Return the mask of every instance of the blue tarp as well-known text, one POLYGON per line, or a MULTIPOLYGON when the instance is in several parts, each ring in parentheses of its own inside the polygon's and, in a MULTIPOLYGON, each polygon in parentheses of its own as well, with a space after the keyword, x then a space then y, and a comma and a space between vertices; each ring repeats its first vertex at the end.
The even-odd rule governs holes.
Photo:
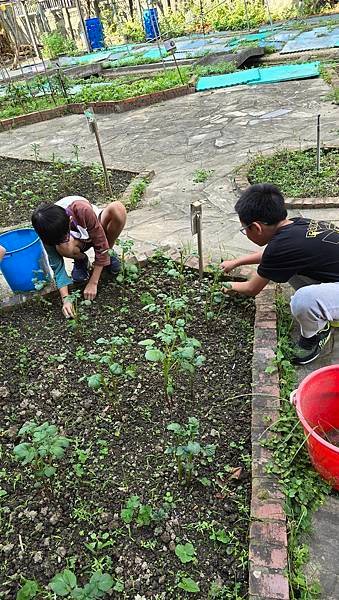
POLYGON ((337 47, 339 42, 339 26, 332 29, 326 27, 319 27, 310 31, 302 32, 293 39, 288 41, 281 51, 281 53, 301 52, 302 51, 327 48, 337 47))
POLYGON ((197 92, 211 89, 227 87, 243 84, 255 85, 258 84, 273 83, 304 78, 315 77, 319 75, 319 68, 320 62, 315 62, 287 65, 281 65, 265 68, 256 68, 245 70, 223 75, 214 75, 199 78, 196 87, 197 92))

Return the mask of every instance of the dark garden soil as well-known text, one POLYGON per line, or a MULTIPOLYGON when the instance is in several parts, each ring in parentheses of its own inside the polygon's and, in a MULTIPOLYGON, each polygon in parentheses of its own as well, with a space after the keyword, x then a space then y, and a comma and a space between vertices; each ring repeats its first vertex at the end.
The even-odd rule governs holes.
MULTIPOLYGON (((247 596, 247 571, 250 482, 250 396, 254 303, 249 299, 226 299, 221 317, 207 322, 203 313, 208 283, 199 284, 194 273, 187 271, 184 292, 189 298, 185 319, 188 334, 201 342, 200 352, 207 359, 197 370, 192 399, 187 373, 176 379, 172 402, 165 402, 160 364, 145 361, 145 349, 138 342, 152 337, 164 323, 164 315, 144 309, 145 293, 180 296, 178 280, 169 276, 167 263, 155 261, 142 270, 134 286, 124 289, 115 282, 102 282, 96 302, 86 309, 90 317, 85 330, 72 331, 62 317, 59 299, 47 304, 38 300, 3 315, 0 327, 1 358, 0 375, 0 428, 2 455, 0 470, 0 581, 0 599, 13 600, 24 578, 37 581, 46 591, 49 580, 67 567, 77 575, 79 584, 83 585, 98 570, 112 575, 114 582, 112 598, 170 600, 193 597, 203 600, 208 598, 241 599, 247 596), (49 479, 37 476, 30 465, 24 466, 14 459, 13 448, 23 440, 18 431, 28 420, 53 423, 71 442, 62 459, 55 463, 57 474, 49 479), (115 335, 129 335, 133 343, 122 347, 117 359, 137 368, 135 378, 121 383, 121 412, 119 417, 103 393, 94 391, 80 378, 98 373, 98 365, 84 358, 85 352, 100 352, 105 346, 94 343, 99 338, 110 338, 115 335), (200 423, 199 443, 216 445, 215 458, 197 458, 191 485, 180 484, 174 458, 164 452, 176 439, 167 427, 172 421, 187 425, 188 417, 196 417, 200 423), (130 524, 123 521, 121 510, 133 495, 147 509, 134 508, 130 524), (193 544, 180 556, 180 545, 193 544)), ((39 593, 36 598, 55 598, 39 593)), ((164 298, 157 297, 157 303, 164 304, 164 298)))
MULTIPOLYGON (((95 204, 105 204, 108 200, 103 170, 100 165, 85 166, 75 159, 73 163, 65 163, 59 160, 50 163, 32 160, 21 160, 5 157, 0 157, 0 226, 4 227, 18 224, 23 221, 30 221, 32 212, 36 206, 43 202, 54 202, 68 195, 82 195, 95 204)), ((119 170, 110 170, 110 180, 115 200, 122 194, 136 173, 119 170)))

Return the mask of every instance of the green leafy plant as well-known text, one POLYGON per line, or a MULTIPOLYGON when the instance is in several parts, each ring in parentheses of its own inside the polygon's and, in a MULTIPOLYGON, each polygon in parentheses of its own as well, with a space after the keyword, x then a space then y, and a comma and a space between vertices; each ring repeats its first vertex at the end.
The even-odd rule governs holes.
POLYGON ((85 543, 85 547, 90 550, 94 554, 95 554, 101 551, 114 545, 114 541, 111 537, 111 534, 108 532, 101 532, 97 534, 93 532, 89 534, 90 541, 85 543))
POLYGON ((196 593, 200 592, 200 589, 199 584, 189 577, 182 577, 177 585, 177 587, 189 593, 196 593))
POLYGON ((109 574, 98 571, 92 575, 89 582, 83 587, 78 587, 77 582, 77 577, 72 571, 65 569, 64 571, 55 575, 49 584, 50 588, 57 596, 71 598, 77 600, 96 600, 105 596, 112 588, 114 583, 112 578, 109 574))
POLYGON ((315 600, 319 594, 319 584, 307 581, 303 566, 308 559, 308 552, 303 540, 303 534, 310 529, 312 512, 322 504, 326 496, 331 490, 330 486, 320 478, 311 465, 305 445, 305 437, 302 427, 296 418, 294 407, 289 403, 289 397, 296 385, 296 376, 295 367, 290 363, 291 351, 291 340, 292 318, 290 314, 287 299, 279 292, 276 299, 277 315, 277 328, 278 342, 276 354, 275 365, 279 372, 282 403, 279 420, 270 428, 273 434, 264 444, 273 450, 273 462, 267 466, 267 471, 275 473, 279 477, 285 496, 285 510, 288 522, 289 579, 291 598, 304 598, 308 600, 315 600))
POLYGON ((116 243, 121 249, 121 257, 120 255, 121 268, 120 273, 116 276, 116 281, 121 284, 126 285, 126 283, 132 283, 137 280, 139 273, 139 269, 137 264, 130 262, 135 258, 133 252, 134 240, 117 240, 116 243))
POLYGON ((201 169, 197 169, 194 173, 193 181, 196 183, 200 183, 204 182, 209 178, 210 178, 213 172, 213 171, 200 168, 201 169))
POLYGON ((206 320, 209 321, 220 316, 227 301, 226 295, 222 291, 222 287, 227 287, 227 282, 222 282, 223 273, 219 266, 211 263, 208 267, 208 271, 212 276, 212 278, 206 281, 207 287, 204 305, 204 312, 206 320))
POLYGON ((16 600, 31 600, 36 597, 39 591, 40 591, 40 587, 38 583, 34 580, 26 580, 24 584, 19 590, 16 595, 16 600))
POLYGON ((165 397, 167 401, 172 397, 174 391, 175 377, 178 372, 184 372, 189 373, 191 394, 193 397, 193 385, 196 369, 202 365, 205 359, 203 355, 197 354, 197 349, 201 348, 201 343, 194 338, 188 337, 185 331, 185 321, 179 318, 174 325, 168 323, 155 335, 155 339, 145 339, 138 344, 146 347, 145 359, 148 361, 161 364, 164 384, 164 389, 165 397))
POLYGON ((136 183, 133 187, 127 202, 128 209, 132 209, 136 208, 142 198, 149 183, 149 180, 146 178, 142 178, 141 180, 136 183))
POLYGON ((212 444, 208 445, 201 445, 197 439, 200 435, 199 428, 199 421, 194 417, 189 417, 187 425, 182 425, 178 423, 170 423, 166 429, 174 434, 176 443, 165 450, 165 454, 169 454, 175 457, 177 466, 179 482, 184 480, 188 486, 191 482, 193 473, 195 469, 195 465, 198 458, 207 460, 207 462, 211 462, 215 454, 216 445, 212 444))
MULTIPOLYGON (((95 391, 100 391, 116 410, 120 411, 120 386, 124 381, 134 378, 136 373, 136 365, 126 365, 120 355, 123 347, 128 346, 131 342, 130 338, 126 336, 114 336, 109 339, 103 338, 96 339, 96 344, 101 351, 85 354, 84 359, 96 363, 100 370, 92 375, 85 376, 88 386, 95 391)), ((134 329, 129 329, 127 333, 133 333, 134 329)))
POLYGON ((31 465, 35 475, 49 478, 55 475, 56 471, 55 462, 63 458, 65 451, 68 447, 70 442, 66 437, 59 435, 57 427, 46 422, 39 426, 33 421, 29 421, 24 424, 19 431, 19 435, 24 439, 29 438, 29 442, 22 442, 14 447, 13 451, 16 458, 20 461, 22 465, 31 465))
POLYGON ((56 31, 50 33, 46 33, 41 36, 41 41, 43 45, 43 55, 47 58, 54 59, 63 54, 70 54, 74 53, 77 49, 74 41, 71 39, 64 36, 60 33, 56 31))
POLYGON ((175 548, 175 553, 176 555, 183 564, 196 561, 196 552, 194 547, 192 543, 188 542, 184 544, 177 544, 175 548))
POLYGON ((67 320, 67 325, 74 331, 84 332, 85 325, 89 318, 89 316, 85 310, 91 305, 91 300, 82 300, 80 290, 75 290, 64 299, 68 302, 71 302, 73 306, 74 318, 67 320))

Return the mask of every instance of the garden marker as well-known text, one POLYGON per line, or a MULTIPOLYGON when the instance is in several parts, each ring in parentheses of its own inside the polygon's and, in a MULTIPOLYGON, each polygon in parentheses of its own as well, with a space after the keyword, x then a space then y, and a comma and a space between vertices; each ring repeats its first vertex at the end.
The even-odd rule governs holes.
POLYGON ((320 114, 318 114, 317 117, 317 160, 316 165, 317 175, 319 175, 320 171, 320 150, 321 152, 320 145, 320 114))
POLYGON ((202 280, 203 278, 203 263, 202 240, 201 222, 202 216, 202 204, 198 201, 191 203, 191 229, 192 235, 197 234, 198 247, 199 265, 199 279, 202 280))
POLYGON ((84 112, 88 124, 90 133, 94 133, 96 140, 101 160, 104 172, 106 185, 107 190, 111 197, 113 196, 113 192, 111 186, 107 169, 103 152, 99 134, 98 127, 95 115, 92 109, 88 108, 84 112))
POLYGON ((181 82, 184 86, 184 80, 183 80, 181 72, 175 56, 176 46, 175 41, 171 39, 164 41, 164 46, 166 51, 172 54, 181 82))

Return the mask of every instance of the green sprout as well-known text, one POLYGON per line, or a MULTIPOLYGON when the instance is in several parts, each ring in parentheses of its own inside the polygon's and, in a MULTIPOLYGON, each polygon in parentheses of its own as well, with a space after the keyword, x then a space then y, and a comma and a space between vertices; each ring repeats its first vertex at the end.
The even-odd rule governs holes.
POLYGON ((55 475, 56 471, 55 462, 63 458, 65 451, 68 447, 70 442, 66 437, 59 435, 57 427, 46 422, 39 426, 33 421, 29 421, 24 424, 19 431, 19 435, 24 439, 28 437, 29 441, 21 443, 14 447, 13 451, 16 458, 20 461, 22 465, 31 465, 35 475, 49 478, 55 475))

